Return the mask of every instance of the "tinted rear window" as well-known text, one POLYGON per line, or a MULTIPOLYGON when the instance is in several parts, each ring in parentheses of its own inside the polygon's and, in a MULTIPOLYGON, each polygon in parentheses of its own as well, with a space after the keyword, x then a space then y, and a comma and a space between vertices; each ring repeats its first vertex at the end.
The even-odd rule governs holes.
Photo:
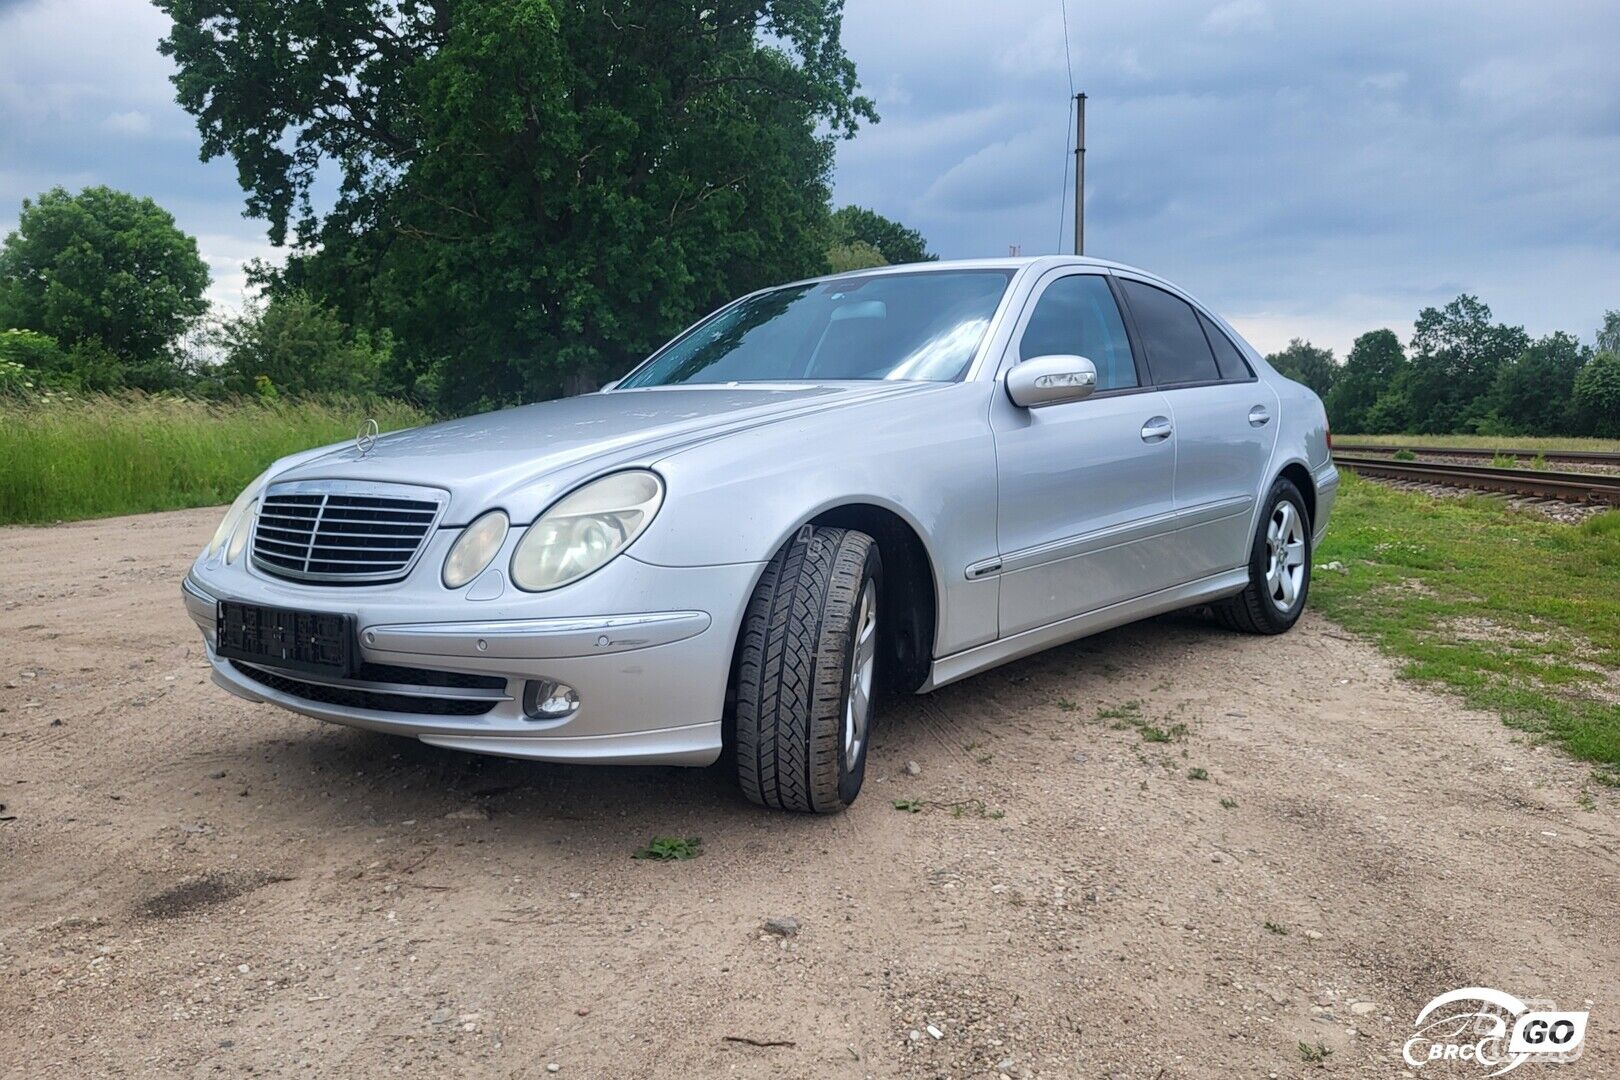
POLYGON ((1239 350, 1226 334, 1210 320, 1200 312, 1199 317, 1208 339, 1214 351, 1221 377, 1230 380, 1246 380, 1254 377, 1251 369, 1239 350))
POLYGON ((1220 377, 1219 369, 1196 312, 1184 301, 1158 288, 1128 279, 1121 279, 1120 283, 1129 305, 1155 382, 1160 386, 1196 382, 1217 381, 1220 377))

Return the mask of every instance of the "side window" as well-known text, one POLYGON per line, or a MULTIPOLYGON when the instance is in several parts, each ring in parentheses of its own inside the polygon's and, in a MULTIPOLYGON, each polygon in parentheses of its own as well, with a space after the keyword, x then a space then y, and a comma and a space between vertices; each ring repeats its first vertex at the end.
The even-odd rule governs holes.
POLYGON ((1045 288, 1020 339, 1019 360, 1054 354, 1077 355, 1091 359, 1098 371, 1098 391, 1138 386, 1138 380, 1127 333, 1107 280, 1099 275, 1076 274, 1059 278, 1045 288))
POLYGON ((1213 353, 1194 309, 1183 300, 1158 288, 1128 279, 1121 279, 1120 283, 1146 351, 1149 367, 1157 384, 1163 386, 1219 380, 1220 375, 1213 353))
POLYGON ((1249 365, 1235 345, 1216 325, 1200 312, 1199 318, 1208 340, 1212 346, 1221 377, 1228 380, 1247 380, 1254 377, 1249 365))

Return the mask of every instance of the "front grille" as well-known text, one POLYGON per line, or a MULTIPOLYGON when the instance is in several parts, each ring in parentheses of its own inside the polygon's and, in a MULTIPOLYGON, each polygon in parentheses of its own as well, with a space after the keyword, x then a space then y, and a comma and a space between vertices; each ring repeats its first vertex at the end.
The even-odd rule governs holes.
POLYGON ((400 580, 409 573, 443 511, 445 492, 401 485, 331 481, 307 481, 270 485, 260 502, 252 547, 254 565, 265 572, 282 578, 337 584, 377 584, 400 580))
POLYGON ((247 678, 272 690, 310 701, 342 707, 386 712, 446 716, 475 716, 487 714, 503 699, 506 679, 494 676, 479 676, 363 664, 359 676, 397 683, 409 682, 426 687, 481 689, 489 696, 469 698, 414 695, 377 690, 359 686, 308 681, 298 673, 285 673, 231 660, 233 669, 247 678), (489 695, 496 690, 503 691, 498 695, 489 695))

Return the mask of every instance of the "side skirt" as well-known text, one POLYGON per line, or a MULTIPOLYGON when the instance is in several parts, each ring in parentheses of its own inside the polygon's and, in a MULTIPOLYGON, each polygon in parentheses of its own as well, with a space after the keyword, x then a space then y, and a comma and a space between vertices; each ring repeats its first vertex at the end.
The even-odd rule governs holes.
POLYGON ((1079 638, 1152 616, 1212 601, 1240 592, 1248 583, 1248 568, 1238 568, 1088 612, 968 649, 933 661, 930 676, 917 692, 924 693, 991 668, 1079 638))

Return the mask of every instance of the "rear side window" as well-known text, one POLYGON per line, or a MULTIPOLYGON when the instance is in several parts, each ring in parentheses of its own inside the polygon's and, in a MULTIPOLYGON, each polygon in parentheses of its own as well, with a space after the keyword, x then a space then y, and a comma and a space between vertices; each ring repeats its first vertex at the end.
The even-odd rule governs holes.
POLYGON ((1020 361, 1051 354, 1080 355, 1092 361, 1098 371, 1098 390, 1136 387, 1138 380, 1124 324, 1108 283, 1101 275, 1069 275, 1052 282, 1041 295, 1020 342, 1020 361))
POLYGON ((1229 380, 1247 380, 1254 377, 1245 359, 1231 340, 1200 311, 1199 319, 1214 352, 1221 378, 1229 380))
POLYGON ((1128 279, 1121 279, 1120 283, 1144 346, 1155 383, 1164 386, 1188 383, 1218 381, 1221 376, 1213 353, 1194 309, 1183 300, 1158 288, 1128 279))

